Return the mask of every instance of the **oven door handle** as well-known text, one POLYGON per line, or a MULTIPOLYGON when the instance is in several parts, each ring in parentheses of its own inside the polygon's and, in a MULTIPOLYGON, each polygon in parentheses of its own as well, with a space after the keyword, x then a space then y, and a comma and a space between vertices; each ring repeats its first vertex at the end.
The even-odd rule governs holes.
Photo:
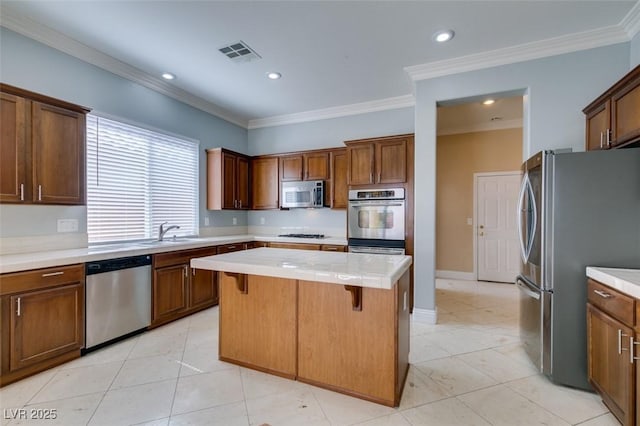
POLYGON ((531 288, 524 280, 519 277, 517 277, 515 283, 518 288, 525 294, 528 296, 537 300, 540 300, 541 296, 540 293, 533 290, 531 288))
POLYGON ((401 207, 404 205, 401 203, 392 203, 378 204, 380 203, 374 204, 367 204, 369 203, 358 204, 352 203, 351 201, 350 206, 354 208, 371 207, 401 207))

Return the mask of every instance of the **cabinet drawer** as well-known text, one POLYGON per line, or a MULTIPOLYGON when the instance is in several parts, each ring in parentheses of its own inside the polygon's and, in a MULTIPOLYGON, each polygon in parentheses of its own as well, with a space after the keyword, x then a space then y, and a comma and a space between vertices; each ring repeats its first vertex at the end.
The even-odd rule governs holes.
POLYGON ((193 258, 209 256, 216 254, 216 247, 206 247, 206 248, 182 250, 153 255, 153 262, 154 268, 157 268, 187 263, 193 258))
POLYGON ((346 252, 347 247, 342 245, 328 245, 324 244, 321 246, 321 250, 324 251, 344 252, 346 252))
POLYGON ((268 247, 275 248, 291 249, 306 250, 320 250, 321 246, 320 244, 295 243, 289 243, 271 242, 268 247))
POLYGON ((245 248, 245 243, 234 243, 236 244, 231 244, 217 247, 217 254, 222 254, 237 251, 244 250, 245 248))
POLYGON ((634 326, 635 302, 633 298, 617 291, 601 283, 588 278, 588 301, 603 311, 613 316, 628 326, 634 326))
POLYGON ((0 279, 2 283, 0 294, 2 295, 56 286, 69 283, 84 282, 84 264, 77 264, 65 266, 27 271, 0 275, 0 279))

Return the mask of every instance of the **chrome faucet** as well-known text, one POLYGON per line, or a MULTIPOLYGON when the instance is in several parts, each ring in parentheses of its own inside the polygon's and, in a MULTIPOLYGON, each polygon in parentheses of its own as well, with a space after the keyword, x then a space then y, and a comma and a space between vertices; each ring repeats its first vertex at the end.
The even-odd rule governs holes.
POLYGON ((168 226, 165 230, 164 225, 170 223, 167 221, 159 225, 159 234, 158 241, 163 241, 164 236, 169 230, 174 229, 179 229, 180 227, 181 226, 175 225, 168 226))

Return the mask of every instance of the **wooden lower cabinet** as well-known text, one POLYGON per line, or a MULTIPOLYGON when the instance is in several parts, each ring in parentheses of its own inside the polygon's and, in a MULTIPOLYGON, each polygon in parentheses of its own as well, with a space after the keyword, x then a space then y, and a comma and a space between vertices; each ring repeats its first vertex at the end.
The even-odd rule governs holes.
POLYGON ((297 281, 289 279, 219 272, 221 300, 220 309, 219 358, 224 361, 230 361, 253 368, 293 379, 296 374, 296 309, 297 281))
POLYGON ((80 351, 84 346, 84 270, 83 265, 70 266, 2 275, 2 296, 0 300, 2 355, 0 384, 4 385, 80 356, 80 351))
POLYGON ((602 397, 604 402, 614 415, 625 425, 632 425, 634 396, 634 364, 630 364, 628 351, 619 353, 618 344, 628 346, 628 336, 633 336, 633 330, 589 304, 587 308, 587 317, 589 342, 588 346, 589 350, 588 376, 590 382, 602 397), (619 342, 619 331, 625 336, 624 341, 619 342))
POLYGON ((637 300, 589 278, 588 285, 587 323, 588 361, 588 379, 612 413, 624 426, 639 425, 635 417, 639 415, 637 391, 640 384, 640 369, 637 365, 639 358, 631 356, 638 353, 639 344, 637 336, 640 335, 640 318, 634 318, 637 300))
POLYGON ((152 292, 153 298, 152 323, 156 323, 174 319, 178 317, 187 310, 188 304, 188 274, 189 266, 185 263, 154 269, 153 284, 153 288, 152 292))
POLYGON ((192 269, 189 262, 193 258, 215 255, 217 251, 216 246, 211 248, 184 250, 153 255, 152 301, 152 328, 214 305, 218 303, 218 290, 215 274, 211 271, 192 269))

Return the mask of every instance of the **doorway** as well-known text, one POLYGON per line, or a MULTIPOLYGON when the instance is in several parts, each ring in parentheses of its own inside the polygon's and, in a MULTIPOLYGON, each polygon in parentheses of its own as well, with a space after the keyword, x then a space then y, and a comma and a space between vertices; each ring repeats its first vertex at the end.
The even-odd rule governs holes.
MULTIPOLYGON (((482 103, 488 96, 455 100, 439 103, 437 111, 436 184, 436 278, 474 281, 478 279, 478 234, 480 225, 487 226, 478 221, 476 201, 475 175, 485 173, 498 174, 520 170, 523 156, 523 93, 496 94, 492 105, 482 103)), ((487 261, 483 266, 491 266, 487 261)))
POLYGON ((475 217, 474 222, 478 224, 474 239, 476 267, 478 281, 504 282, 513 283, 519 271, 519 255, 517 213, 517 203, 521 176, 519 171, 495 173, 474 173, 474 206, 475 217))

